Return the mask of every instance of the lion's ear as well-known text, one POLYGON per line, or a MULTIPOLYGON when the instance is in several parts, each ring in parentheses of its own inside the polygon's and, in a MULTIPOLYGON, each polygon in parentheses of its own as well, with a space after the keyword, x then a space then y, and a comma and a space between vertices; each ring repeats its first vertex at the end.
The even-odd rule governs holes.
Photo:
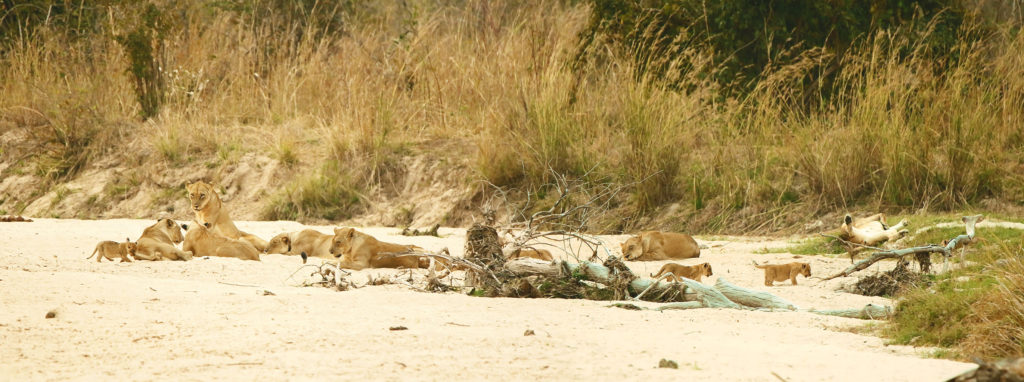
POLYGON ((170 219, 167 219, 166 222, 167 226, 170 227, 174 227, 174 221, 170 219))
POLYGON ((289 244, 290 242, 290 241, 289 237, 285 236, 282 238, 282 242, 285 244, 289 244))
POLYGON ((346 235, 348 239, 349 237, 350 239, 354 237, 355 230, 353 229, 349 229, 346 235))
POLYGON ((848 225, 852 224, 852 216, 850 215, 846 215, 844 219, 845 223, 848 225))

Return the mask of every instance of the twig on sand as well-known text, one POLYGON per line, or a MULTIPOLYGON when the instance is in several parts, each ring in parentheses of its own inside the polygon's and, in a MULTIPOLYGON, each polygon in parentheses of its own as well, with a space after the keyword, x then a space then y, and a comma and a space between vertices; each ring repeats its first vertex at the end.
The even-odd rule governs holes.
POLYGON ((783 382, 787 382, 789 381, 782 377, 780 375, 773 371, 771 371, 771 374, 781 381, 783 382))
POLYGON ((218 279, 218 283, 221 284, 234 286, 245 287, 261 287, 257 285, 245 284, 232 283, 220 281, 218 279))

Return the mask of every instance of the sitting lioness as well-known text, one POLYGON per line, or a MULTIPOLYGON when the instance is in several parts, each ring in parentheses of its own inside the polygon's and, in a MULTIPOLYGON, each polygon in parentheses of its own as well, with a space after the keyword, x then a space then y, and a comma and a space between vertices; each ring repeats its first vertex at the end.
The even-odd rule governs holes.
POLYGON ((260 261, 259 253, 253 245, 246 241, 228 238, 215 233, 203 224, 182 225, 186 232, 183 249, 187 251, 191 251, 195 256, 207 256, 230 257, 238 258, 244 260, 249 260, 260 261))
POLYGON ((700 256, 700 248, 697 243, 690 235, 677 233, 653 231, 647 231, 629 239, 620 244, 623 256, 626 260, 637 261, 650 261, 676 259, 696 258, 700 256))
POLYGON ((765 275, 764 282, 766 286, 773 286, 775 281, 784 281, 787 279, 791 280, 792 285, 797 285, 796 277, 801 274, 805 277, 811 277, 811 268, 809 263, 799 262, 795 262, 786 264, 774 265, 758 265, 755 260, 754 264, 756 268, 764 269, 765 275))
POLYGON ((113 262, 116 258, 120 258, 122 262, 131 262, 129 255, 135 256, 137 247, 135 243, 132 242, 127 238, 125 243, 119 243, 112 241, 103 241, 99 242, 91 255, 85 259, 89 260, 93 255, 97 255, 97 262, 101 262, 104 257, 113 262))
POLYGON ((213 185, 200 181, 187 184, 186 187, 191 206, 196 215, 197 222, 201 224, 209 224, 209 229, 218 234, 227 238, 244 240, 250 243, 260 252, 265 251, 268 243, 257 236, 238 230, 214 189, 213 185))
POLYGON ((880 213, 865 218, 854 220, 850 214, 845 215, 844 220, 840 228, 840 238, 853 243, 871 246, 891 240, 895 240, 904 236, 910 231, 903 229, 907 224, 905 220, 901 220, 897 225, 890 227, 885 224, 885 218, 884 214, 880 213))
POLYGON ((280 234, 271 239, 264 253, 273 254, 301 255, 304 263, 308 257, 333 258, 330 252, 333 236, 311 229, 307 229, 300 231, 280 234))
POLYGON ((330 252, 334 257, 339 258, 339 267, 357 270, 368 268, 426 268, 429 264, 429 260, 422 256, 396 256, 394 255, 423 249, 413 245, 405 245, 382 242, 370 235, 357 231, 353 228, 336 228, 330 252))
POLYGON ((159 219, 157 223, 146 228, 143 232, 141 236, 136 242, 137 247, 135 255, 136 259, 149 260, 188 260, 192 259, 192 253, 180 250, 174 245, 184 240, 180 227, 174 220, 168 219, 159 219))
POLYGON ((553 256, 547 249, 521 248, 516 250, 508 249, 503 250, 506 259, 510 260, 520 258, 532 258, 547 261, 553 261, 553 256))
POLYGON ((667 263, 656 274, 652 274, 651 277, 658 278, 666 274, 671 274, 665 278, 669 281, 682 281, 680 278, 684 277, 699 282, 700 282, 703 276, 713 276, 712 268, 708 262, 693 266, 687 266, 675 263, 667 263))

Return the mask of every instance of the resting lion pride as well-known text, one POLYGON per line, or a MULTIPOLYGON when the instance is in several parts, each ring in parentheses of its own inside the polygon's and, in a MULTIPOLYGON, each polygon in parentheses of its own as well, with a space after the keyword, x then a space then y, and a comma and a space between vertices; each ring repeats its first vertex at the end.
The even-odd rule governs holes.
POLYGON ((267 247, 267 242, 257 236, 241 231, 236 227, 218 195, 211 184, 199 181, 198 182, 186 184, 190 206, 195 213, 195 218, 199 224, 209 224, 208 228, 215 233, 228 238, 245 240, 254 246, 258 251, 263 252, 267 247))

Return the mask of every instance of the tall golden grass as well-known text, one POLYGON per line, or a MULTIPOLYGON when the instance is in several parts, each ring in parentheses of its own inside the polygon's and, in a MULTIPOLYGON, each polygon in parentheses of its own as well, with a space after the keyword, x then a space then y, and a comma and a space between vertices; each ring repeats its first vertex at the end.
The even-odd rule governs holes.
MULTIPOLYGON (((168 32, 160 59, 166 84, 165 102, 156 118, 140 123, 123 48, 112 41, 120 28, 112 21, 105 34, 89 39, 66 39, 59 29, 45 27, 18 42, 0 60, 0 118, 30 127, 44 145, 42 159, 26 165, 54 178, 70 175, 97 155, 118 155, 101 149, 131 142, 130 155, 143 157, 143 164, 164 161, 183 163, 230 157, 236 151, 257 151, 314 170, 272 198, 268 218, 345 217, 358 212, 358 200, 396 174, 399 157, 414 154, 424 141, 455 141, 468 149, 450 155, 473 155, 477 177, 502 186, 538 187, 549 181, 550 171, 624 183, 637 182, 615 214, 647 215, 672 202, 681 204, 677 229, 706 232, 782 229, 793 221, 777 217, 845 209, 954 209, 992 198, 1017 203, 1024 199, 1022 121, 1024 94, 1023 36, 1008 33, 955 47, 959 60, 943 66, 897 35, 867 36, 846 54, 830 98, 805 103, 806 80, 831 53, 810 47, 796 64, 767 69, 743 98, 718 99, 709 53, 696 48, 668 57, 647 57, 660 65, 693 67, 684 77, 666 81, 639 68, 625 46, 591 44, 587 62, 577 62, 580 35, 591 13, 585 5, 551 1, 528 3, 470 0, 458 7, 417 2, 377 7, 348 16, 344 34, 305 33, 297 40, 275 23, 258 24, 228 12, 217 12, 201 5, 180 5, 174 10, 192 20, 168 32), (337 187, 321 187, 330 178, 337 187)), ((631 228, 619 218, 609 229, 631 228)))

